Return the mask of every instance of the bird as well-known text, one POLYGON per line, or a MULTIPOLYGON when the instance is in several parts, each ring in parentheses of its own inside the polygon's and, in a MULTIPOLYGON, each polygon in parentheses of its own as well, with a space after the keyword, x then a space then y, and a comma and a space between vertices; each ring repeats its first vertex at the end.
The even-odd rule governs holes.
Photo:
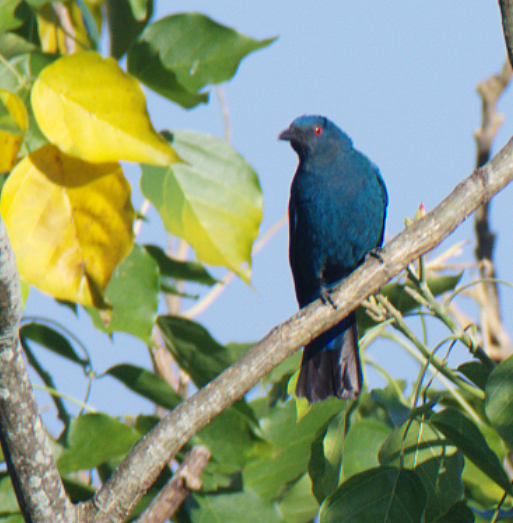
MULTIPOLYGON (((354 271, 370 253, 379 257, 384 235, 388 196, 385 183, 376 165, 354 147, 351 139, 325 116, 305 115, 297 118, 277 138, 288 141, 300 159, 291 185, 289 207, 289 258, 298 304, 301 309, 318 298, 333 305, 329 295, 332 288, 354 271)), ((361 392, 363 377, 358 348, 356 313, 352 312, 337 324, 305 345, 296 388, 296 396, 306 398, 311 405, 332 396, 342 399, 356 399, 361 392)))

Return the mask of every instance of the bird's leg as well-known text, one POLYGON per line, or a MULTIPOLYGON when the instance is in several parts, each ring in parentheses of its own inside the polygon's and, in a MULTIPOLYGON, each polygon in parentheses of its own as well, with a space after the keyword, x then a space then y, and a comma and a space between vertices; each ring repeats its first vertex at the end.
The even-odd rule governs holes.
POLYGON ((384 264, 384 260, 382 255, 383 249, 384 248, 380 246, 370 250, 366 255, 374 258, 381 262, 381 264, 384 264))
POLYGON ((337 306, 335 302, 333 300, 331 296, 331 289, 326 287, 321 288, 320 298, 324 305, 325 304, 329 303, 335 311, 336 309, 337 311, 337 306))

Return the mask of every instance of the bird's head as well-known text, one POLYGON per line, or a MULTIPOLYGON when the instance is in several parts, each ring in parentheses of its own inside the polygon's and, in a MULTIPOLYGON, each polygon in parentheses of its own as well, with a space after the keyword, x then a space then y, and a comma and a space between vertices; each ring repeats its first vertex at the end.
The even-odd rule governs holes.
POLYGON ((299 156, 302 161, 312 157, 312 155, 321 156, 330 156, 338 154, 345 149, 349 151, 352 147, 352 143, 349 137, 327 118, 322 116, 308 116, 304 115, 295 119, 288 128, 280 134, 278 138, 282 140, 288 140, 293 148, 299 156))

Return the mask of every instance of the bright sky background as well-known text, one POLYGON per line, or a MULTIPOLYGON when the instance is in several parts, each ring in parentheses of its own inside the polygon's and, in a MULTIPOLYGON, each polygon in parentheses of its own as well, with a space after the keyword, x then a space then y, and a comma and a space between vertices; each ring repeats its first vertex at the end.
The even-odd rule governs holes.
MULTIPOLYGON (((154 19, 184 11, 197 11, 257 39, 279 35, 279 39, 268 48, 246 57, 233 80, 222 86, 230 114, 232 145, 252 164, 260 178, 264 199, 264 218, 260 232, 265 232, 286 213, 290 184, 298 159, 287 143, 276 141, 278 133, 300 114, 321 114, 329 117, 353 139, 355 146, 379 166, 389 191, 387 238, 394 236, 402 229, 405 216, 412 216, 421 201, 429 211, 474 169, 475 147, 472 132, 480 125, 480 101, 474 89, 479 81, 500 70, 506 56, 497 2, 477 0, 455 0, 451 2, 372 1, 326 2, 265 0, 238 2, 225 0, 209 1, 167 2, 158 0, 154 19)), ((254 259, 252 289, 236 280, 207 311, 197 318, 220 341, 256 341, 297 310, 288 261, 288 234, 285 226, 254 259)), ((99 373, 116 363, 127 362, 150 367, 148 352, 141 342, 124 335, 115 335, 115 344, 91 327, 87 315, 81 312, 78 323, 69 311, 32 289, 25 314, 48 316, 61 321, 87 344, 99 373)), ((216 92, 212 91, 210 104, 187 111, 146 90, 150 115, 156 129, 191 129, 223 137, 224 125, 216 92)), ((498 234, 496 256, 498 276, 512 282, 513 226, 510 187, 493 201, 491 225, 498 234)), ((151 407, 108 377, 94 384, 89 404, 117 415, 151 412, 151 407)), ((60 391, 83 399, 86 383, 78 368, 40 350, 41 360, 54 376, 60 391)), ((407 356, 378 341, 368 352, 393 375, 415 379, 416 373, 407 356)), ((507 115, 495 143, 496 152, 513 133, 512 90, 504 94, 499 107, 507 115)), ((155 212, 149 212, 150 224, 144 224, 139 242, 167 244, 155 212)), ((504 286, 502 296, 506 325, 513 334, 513 292, 504 286)), ((134 186, 133 204, 138 209, 143 201, 138 189, 139 169, 133 166, 125 171, 134 186)), ((471 219, 447 240, 444 246, 473 237, 471 219)), ((474 259, 470 245, 461 261, 474 259)), ((48 396, 39 396, 41 403, 49 404, 48 396)))

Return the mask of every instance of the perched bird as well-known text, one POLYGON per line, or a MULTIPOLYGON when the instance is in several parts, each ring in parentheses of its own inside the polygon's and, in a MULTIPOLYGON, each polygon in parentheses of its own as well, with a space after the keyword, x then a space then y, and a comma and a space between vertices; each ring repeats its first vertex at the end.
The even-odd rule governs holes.
MULTIPOLYGON (((299 164, 292 183, 289 206, 289 230, 290 234, 289 255, 298 303, 301 308, 319 298, 329 301, 329 290, 362 264, 368 252, 373 252, 382 245, 388 196, 384 182, 376 166, 365 156, 354 148, 351 139, 327 118, 320 116, 300 116, 278 138, 288 140, 299 157, 299 164)), ((352 312, 338 324, 305 346, 296 391, 297 397, 306 397, 311 404, 331 396, 345 399, 356 398, 359 394, 363 378, 358 349, 358 339, 356 327, 356 313, 352 312)))

